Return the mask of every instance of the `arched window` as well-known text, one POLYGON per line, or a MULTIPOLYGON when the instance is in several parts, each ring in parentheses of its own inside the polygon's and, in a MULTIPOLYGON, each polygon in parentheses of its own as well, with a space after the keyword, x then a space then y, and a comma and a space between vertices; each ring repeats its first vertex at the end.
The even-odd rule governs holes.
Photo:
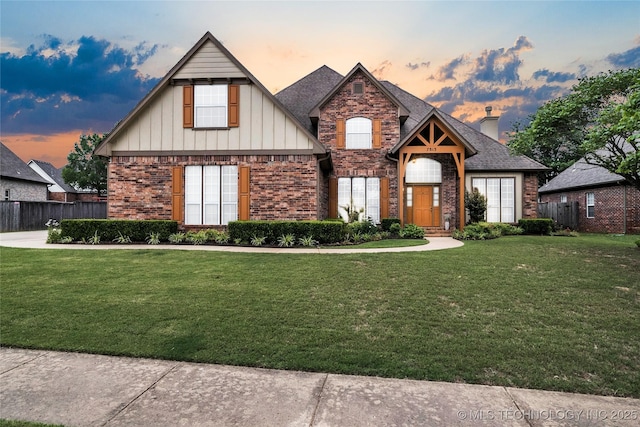
POLYGON ((427 158, 414 158, 408 163, 406 171, 405 180, 406 183, 442 183, 442 177, 441 164, 434 160, 427 158))
POLYGON ((346 149, 372 149, 372 121, 369 119, 361 117, 357 117, 346 120, 346 149))

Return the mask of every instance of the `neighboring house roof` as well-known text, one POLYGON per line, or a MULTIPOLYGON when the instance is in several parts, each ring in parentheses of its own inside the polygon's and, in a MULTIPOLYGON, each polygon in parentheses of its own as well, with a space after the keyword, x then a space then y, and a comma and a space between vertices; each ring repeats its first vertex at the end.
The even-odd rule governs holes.
POLYGON ((268 90, 209 32, 207 32, 163 78, 134 108, 124 119, 117 123, 113 130, 102 141, 96 148, 95 151, 98 155, 106 155, 107 151, 105 147, 125 129, 129 123, 135 119, 153 99, 160 95, 163 90, 172 83, 172 79, 179 78, 180 71, 205 43, 210 42, 214 44, 237 68, 245 78, 261 90, 265 96, 272 100, 274 104, 281 108, 284 114, 295 122, 302 132, 304 132, 313 142, 315 147, 313 152, 323 153, 327 150, 318 142, 316 137, 268 90))
POLYGON ((62 176, 62 168, 59 169, 47 162, 38 160, 30 160, 28 164, 31 168, 43 178, 53 184, 57 185, 61 191, 68 193, 76 193, 77 191, 75 188, 65 182, 62 176))
POLYGON ((557 192, 572 189, 586 187, 591 187, 622 183, 626 180, 622 176, 615 174, 600 166, 588 164, 584 158, 581 159, 555 177, 543 186, 539 188, 539 193, 544 193, 557 192))
POLYGON ((10 149, 0 142, 0 176, 3 178, 18 180, 27 181, 39 184, 49 184, 49 182, 43 178, 34 171, 14 153, 10 149))

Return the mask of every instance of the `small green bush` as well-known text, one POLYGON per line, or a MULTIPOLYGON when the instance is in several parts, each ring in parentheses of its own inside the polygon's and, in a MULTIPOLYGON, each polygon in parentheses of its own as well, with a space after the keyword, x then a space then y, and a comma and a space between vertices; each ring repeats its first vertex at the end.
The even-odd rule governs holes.
POLYGON ((401 222, 399 218, 382 218, 381 221, 381 229, 384 231, 391 231, 391 227, 395 224, 401 225, 401 222))
POLYGON ((177 232, 178 224, 176 221, 163 220, 120 220, 98 219, 65 219, 60 222, 61 230, 63 236, 69 236, 75 241, 87 240, 94 236, 96 233, 100 236, 101 240, 110 242, 122 235, 130 237, 133 242, 145 242, 147 236, 151 233, 159 233, 160 241, 166 241, 170 235, 177 232))
POLYGON ((535 235, 550 235, 552 232, 554 227, 554 223, 552 219, 548 218, 536 218, 532 219, 520 219, 517 225, 523 229, 524 234, 535 235))
POLYGON ((404 239, 423 239, 425 234, 422 228, 414 224, 408 224, 400 231, 399 236, 404 239))
POLYGON ((399 235, 400 231, 401 231, 402 227, 400 223, 392 223, 389 229, 390 234, 391 233, 397 235, 399 235))
POLYGON ((639 239, 635 241, 636 246, 639 248, 640 248, 640 239, 639 239))

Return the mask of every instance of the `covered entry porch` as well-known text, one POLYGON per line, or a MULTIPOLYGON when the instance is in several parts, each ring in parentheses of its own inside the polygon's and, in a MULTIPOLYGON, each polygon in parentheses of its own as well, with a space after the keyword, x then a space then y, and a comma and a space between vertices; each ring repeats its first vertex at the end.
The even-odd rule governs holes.
POLYGON ((435 111, 425 118, 416 132, 403 139, 394 149, 398 157, 398 174, 399 216, 403 224, 410 223, 433 230, 444 230, 446 225, 463 229, 465 221, 464 188, 465 178, 464 162, 467 156, 476 153, 464 140, 445 124, 435 111))

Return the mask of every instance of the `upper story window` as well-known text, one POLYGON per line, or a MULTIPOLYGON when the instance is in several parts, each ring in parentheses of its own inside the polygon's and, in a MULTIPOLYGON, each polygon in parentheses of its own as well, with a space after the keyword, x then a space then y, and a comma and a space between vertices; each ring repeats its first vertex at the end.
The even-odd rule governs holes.
POLYGON ((368 149, 372 148, 372 122, 370 119, 359 117, 346 120, 346 149, 368 149))
POLYGON ((354 82, 353 85, 353 94, 355 94, 360 95, 364 93, 364 83, 360 82, 354 82))
POLYGON ((227 118, 228 110, 228 85, 217 84, 215 85, 197 85, 194 87, 195 103, 195 128, 207 128, 228 127, 228 122, 227 118))

